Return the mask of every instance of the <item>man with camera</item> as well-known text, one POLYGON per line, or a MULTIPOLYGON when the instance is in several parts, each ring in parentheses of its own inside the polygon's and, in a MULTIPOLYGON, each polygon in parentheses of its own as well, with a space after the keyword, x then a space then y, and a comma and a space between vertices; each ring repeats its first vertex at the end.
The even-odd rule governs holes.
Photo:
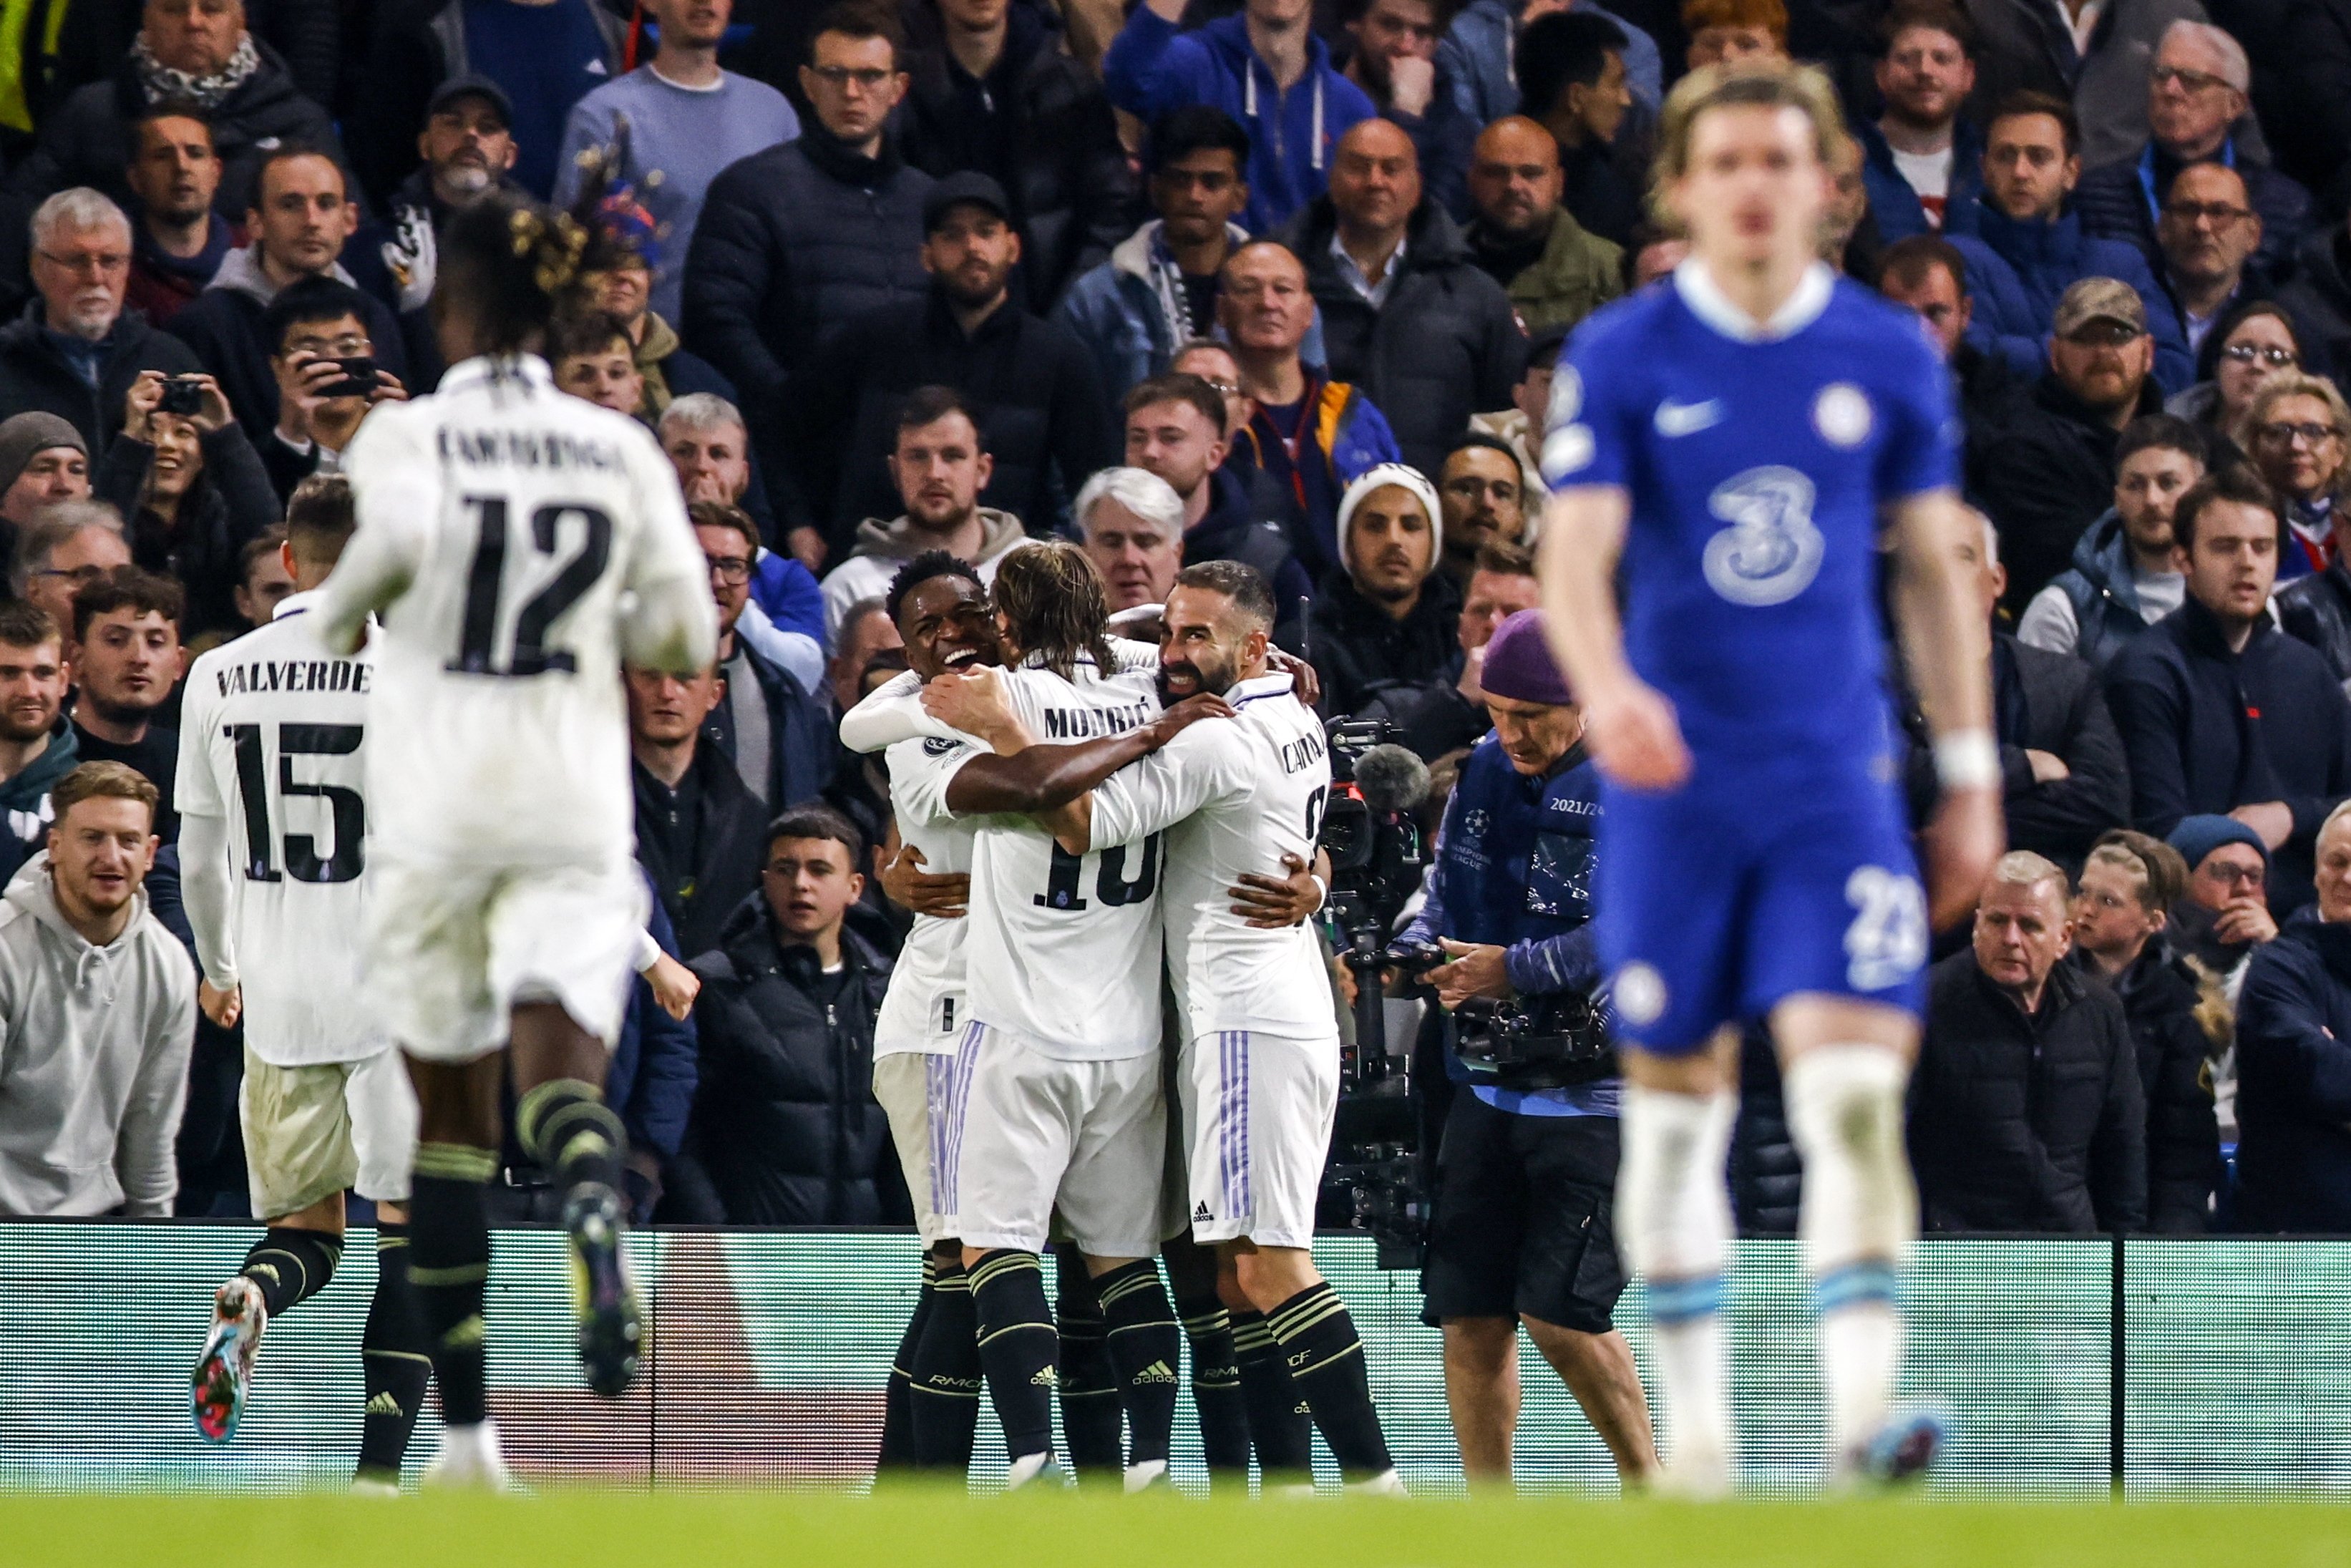
POLYGON ((1620 1086, 1608 1040, 1590 895, 1600 782, 1583 745, 1583 718, 1544 642, 1541 610, 1512 613, 1487 643, 1481 682, 1494 730, 1469 753, 1444 817, 1425 904, 1398 946, 1444 956, 1426 976, 1447 1014, 1447 1071, 1457 1085, 1438 1151, 1436 1195, 1423 1281, 1426 1319, 1442 1327, 1447 1404, 1470 1485, 1508 1487, 1520 1396, 1516 1333, 1520 1322, 1582 1406, 1629 1489, 1656 1468, 1647 1406, 1628 1346, 1611 1319, 1625 1281, 1612 1227, 1620 1086))

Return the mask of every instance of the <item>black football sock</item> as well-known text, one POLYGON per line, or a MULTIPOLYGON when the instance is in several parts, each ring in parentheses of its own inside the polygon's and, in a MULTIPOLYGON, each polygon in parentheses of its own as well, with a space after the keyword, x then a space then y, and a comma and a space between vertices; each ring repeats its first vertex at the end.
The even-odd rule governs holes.
POLYGON ((1060 1386, 1063 1434, 1070 1465, 1081 1483, 1123 1484, 1123 1453, 1119 1381, 1111 1354, 1102 1307, 1080 1255, 1066 1248, 1056 1254, 1058 1281, 1056 1316, 1060 1337, 1060 1386))
POLYGON ((876 1464, 877 1477, 896 1475, 912 1469, 917 1464, 913 1429, 911 1383, 917 1349, 935 1303, 936 1270, 934 1261, 926 1253, 922 1262, 922 1283, 915 1306, 896 1351, 885 1388, 884 1414, 876 1464))
POLYGON ((1056 1358, 1059 1343, 1043 1287, 1040 1260, 1035 1253, 1001 1249, 987 1252, 969 1270, 978 1324, 978 1349, 987 1384, 1005 1437, 1008 1458, 1015 1461, 1051 1450, 1051 1396, 1057 1381, 1056 1358))
POLYGON ((1108 1330, 1110 1355, 1117 1375, 1119 1396, 1128 1421, 1128 1465, 1166 1463, 1177 1396, 1182 1339, 1155 1259, 1127 1263, 1098 1276, 1093 1282, 1108 1330))
POLYGON ((1394 1468, 1372 1398, 1362 1343, 1343 1303, 1326 1281, 1319 1281, 1288 1299, 1266 1317, 1275 1342, 1346 1480, 1369 1479, 1394 1468))
POLYGON ((628 1140, 619 1118, 604 1103, 600 1086, 566 1078, 540 1083, 521 1096, 516 1109, 516 1128, 522 1149, 566 1194, 586 1183, 601 1184, 617 1195, 622 1191, 622 1165, 628 1140))
POLYGON ((401 1466, 431 1375, 431 1359, 418 1321, 409 1277, 410 1239, 406 1225, 379 1222, 377 1247, 379 1278, 360 1338, 366 1397, 356 1479, 399 1483, 401 1466))
POLYGON ((937 1269, 931 1308, 911 1366, 910 1399, 913 1434, 918 1464, 925 1469, 964 1477, 970 1468, 983 1380, 975 1302, 968 1276, 958 1264, 942 1264, 937 1269))
POLYGON ((343 1243, 339 1234, 287 1227, 271 1227, 251 1248, 239 1271, 260 1290, 268 1317, 273 1319, 325 1287, 340 1260, 343 1243))
POLYGON ((486 1186, 497 1164, 493 1151, 465 1145, 426 1143, 418 1147, 411 1207, 410 1285, 418 1318, 429 1349, 444 1422, 452 1426, 477 1425, 486 1416, 484 1306, 490 1263, 490 1236, 486 1214, 486 1186))
POLYGON ((1250 1438, 1265 1485, 1311 1485, 1311 1422, 1300 1392, 1293 1385, 1282 1353, 1275 1343, 1263 1313, 1238 1309, 1230 1312, 1239 1384, 1250 1438))
POLYGON ((1205 1460, 1215 1488, 1235 1483, 1245 1492, 1249 1461, 1249 1436, 1246 1406, 1242 1396, 1233 1329, 1226 1307, 1212 1294, 1196 1301, 1179 1301, 1176 1308, 1190 1348, 1192 1395, 1200 1430, 1205 1460))

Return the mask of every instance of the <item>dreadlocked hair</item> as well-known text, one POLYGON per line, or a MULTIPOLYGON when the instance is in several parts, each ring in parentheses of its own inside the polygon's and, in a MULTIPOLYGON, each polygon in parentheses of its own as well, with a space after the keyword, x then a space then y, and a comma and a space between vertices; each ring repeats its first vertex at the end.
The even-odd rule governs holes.
POLYGON ((513 192, 495 191, 449 215, 439 241, 440 267, 436 287, 465 298, 485 352, 505 355, 540 350, 557 317, 576 314, 590 305, 594 277, 626 261, 630 248, 597 214, 609 188, 601 168, 589 167, 580 195, 569 209, 556 210, 513 192))
POLYGON ((1079 546, 1064 540, 1043 540, 1014 549, 1000 560, 993 588, 995 601, 1022 653, 1040 655, 1044 666, 1065 679, 1071 678, 1079 654, 1088 654, 1105 674, 1118 668, 1107 637, 1108 612, 1104 585, 1097 569, 1079 546))

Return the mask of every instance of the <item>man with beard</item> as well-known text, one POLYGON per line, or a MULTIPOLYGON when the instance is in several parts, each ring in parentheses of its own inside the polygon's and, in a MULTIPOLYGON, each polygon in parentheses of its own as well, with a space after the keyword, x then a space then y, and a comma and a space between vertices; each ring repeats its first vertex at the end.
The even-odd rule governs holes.
POLYGON ((1468 175, 1468 196, 1475 214, 1463 233, 1476 264, 1501 286, 1530 335, 1571 327, 1624 291, 1623 247, 1588 232, 1562 203, 1564 183, 1557 141, 1541 124, 1516 114, 1495 121, 1477 139, 1468 175))
POLYGON ((134 198, 132 259, 124 305, 141 310, 152 324, 161 327, 208 285, 232 245, 231 225, 212 209, 222 172, 208 120, 192 100, 166 99, 149 107, 135 122, 133 155, 125 176, 134 198))
POLYGON ((1477 569, 1480 553, 1490 544, 1516 545, 1525 532, 1522 473, 1515 452, 1499 437, 1473 431, 1461 436, 1445 460, 1438 476, 1444 546, 1437 564, 1464 589, 1477 569))
POLYGON ((1964 14, 1946 0, 1901 0, 1880 26, 1886 47, 1874 76, 1886 108, 1878 121, 1854 120, 1851 131, 1865 151, 1864 180, 1881 238, 1889 243, 1915 235, 1940 231, 1948 209, 1969 201, 1981 189, 1982 131, 1959 117, 1959 108, 1974 88, 1973 32, 1964 14))
POLYGON ((1462 662, 1455 643, 1461 597, 1452 578, 1435 570, 1442 547, 1442 512, 1434 490, 1421 472, 1400 464, 1384 464, 1369 471, 1349 486, 1338 514, 1343 566, 1325 579, 1309 618, 1311 652, 1324 689, 1324 712, 1333 715, 1353 714, 1371 688, 1379 683, 1455 676, 1462 662))
POLYGON ((470 204, 507 181, 517 157, 512 131, 513 106, 503 89, 485 77, 469 75, 452 78, 433 94, 416 146, 423 163, 401 183, 391 200, 392 237, 381 246, 381 257, 396 288, 398 308, 404 313, 422 308, 432 293, 437 272, 436 232, 451 212, 470 204))
POLYGON ((9 876, 44 845, 51 812, 50 789, 79 763, 75 729, 60 717, 68 685, 58 624, 37 605, 20 600, 0 602, 0 875, 9 876))
POLYGON ((1057 514, 1050 471, 1058 468, 1064 494, 1072 493, 1087 476, 1117 461, 1117 440, 1092 354, 1064 326, 1031 315, 1010 298, 1009 280, 1022 252, 1008 198, 994 179, 967 172, 938 182, 925 199, 923 264, 933 278, 925 307, 917 312, 887 306, 859 318, 820 348, 795 385, 789 421, 796 505, 778 507, 791 523, 811 522, 825 532, 831 555, 846 554, 857 519, 888 515, 893 506, 884 458, 893 449, 900 404, 916 388, 944 384, 961 392, 993 457, 993 473, 978 499, 1042 529, 1057 514))

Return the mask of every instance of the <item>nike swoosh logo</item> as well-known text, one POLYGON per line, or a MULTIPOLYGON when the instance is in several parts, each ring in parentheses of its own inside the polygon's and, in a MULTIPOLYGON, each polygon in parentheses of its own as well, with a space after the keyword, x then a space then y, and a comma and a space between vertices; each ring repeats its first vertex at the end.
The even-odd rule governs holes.
POLYGON ((1668 401, 1658 404, 1654 416, 1654 425, 1659 434, 1671 438, 1688 435, 1704 430, 1720 422, 1725 412, 1719 399, 1709 399, 1699 402, 1683 403, 1668 401))

